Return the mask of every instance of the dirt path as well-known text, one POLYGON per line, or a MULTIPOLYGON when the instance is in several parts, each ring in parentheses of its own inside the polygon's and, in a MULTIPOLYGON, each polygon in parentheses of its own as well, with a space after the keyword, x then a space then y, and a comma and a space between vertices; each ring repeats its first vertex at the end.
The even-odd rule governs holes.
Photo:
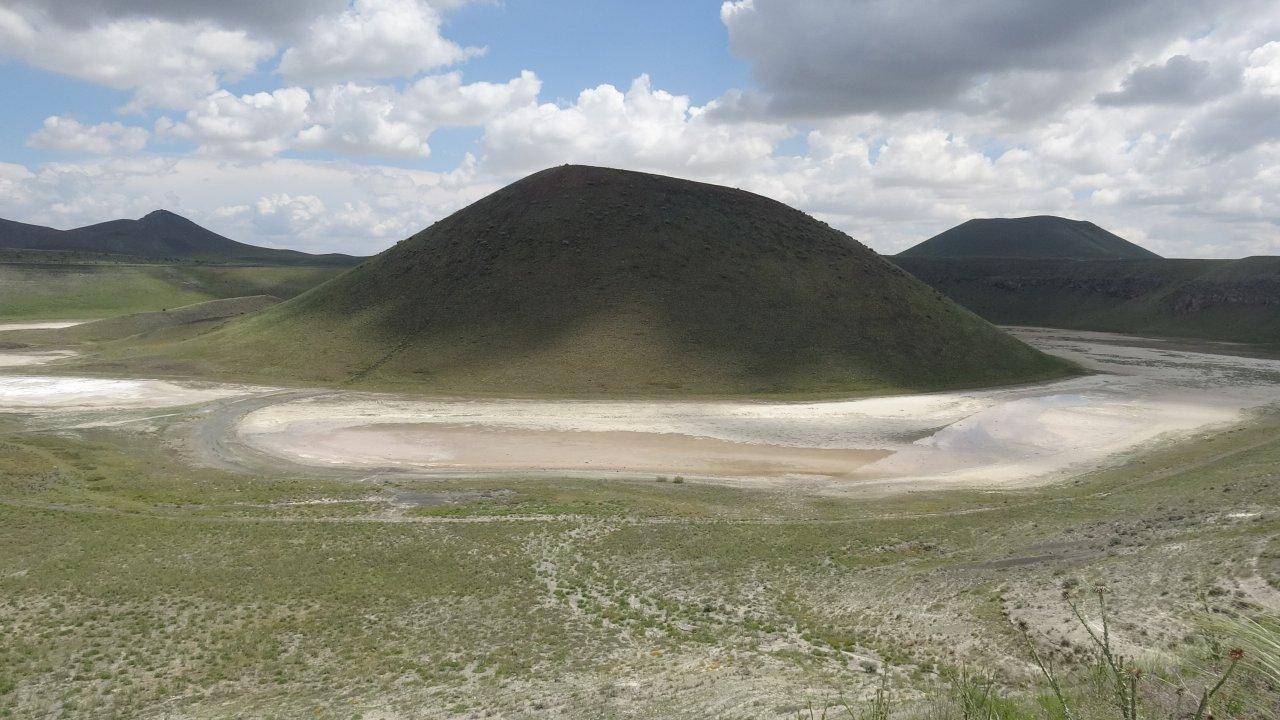
POLYGON ((254 472, 296 468, 285 459, 256 452, 241 441, 236 429, 245 416, 255 411, 284 402, 331 395, 334 391, 320 390, 283 390, 247 397, 236 397, 217 401, 200 407, 188 422, 180 426, 182 436, 179 448, 200 465, 235 472, 254 472))

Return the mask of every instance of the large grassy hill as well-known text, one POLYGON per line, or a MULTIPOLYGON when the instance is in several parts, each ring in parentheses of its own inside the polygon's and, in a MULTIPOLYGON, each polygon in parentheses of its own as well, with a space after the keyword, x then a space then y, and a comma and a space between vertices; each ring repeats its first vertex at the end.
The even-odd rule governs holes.
POLYGON ((1069 372, 1068 364, 1035 351, 946 299, 847 236, 783 204, 740 190, 612 169, 566 166, 534 174, 467 207, 335 279, 292 300, 189 341, 114 361, 163 369, 282 382, 335 383, 479 394, 769 394, 804 395, 930 389, 1036 380, 1069 372))
POLYGON ((979 315, 997 324, 1030 325, 1280 345, 1280 257, 1255 257, 1238 260, 1185 260, 1175 259, 1084 261, 1055 259, 937 258, 897 256, 892 259, 901 267, 979 315))
POLYGON ((1073 220, 1052 216, 1034 216, 1019 218, 993 218, 969 220, 904 251, 899 255, 905 257, 1007 258, 1116 259, 1156 259, 1158 255, 1103 229, 1092 222, 1073 220))

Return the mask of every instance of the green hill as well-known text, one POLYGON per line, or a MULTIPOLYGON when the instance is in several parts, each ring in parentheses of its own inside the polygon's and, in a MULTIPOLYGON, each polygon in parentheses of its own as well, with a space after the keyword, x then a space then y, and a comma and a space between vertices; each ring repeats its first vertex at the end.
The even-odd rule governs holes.
POLYGON ((1115 259, 1155 259, 1158 255, 1107 231, 1090 222, 1073 220, 1052 216, 1034 216, 1021 218, 973 219, 954 227, 900 253, 900 257, 1115 259))
POLYGON ((232 264, 321 266, 328 265, 349 266, 358 263, 362 258, 338 254, 316 255, 290 250, 267 248, 240 243, 208 230, 172 212, 157 210, 137 220, 121 219, 65 231, 0 219, 0 249, 89 253, 110 257, 127 256, 141 259, 232 264))
POLYGON ((781 203, 743 191, 654 175, 593 167, 565 166, 536 173, 469 206, 353 269, 287 302, 153 354, 111 359, 134 367, 294 383, 336 383, 476 394, 833 394, 997 384, 1056 377, 1072 370, 1066 362, 1041 354, 942 297, 847 236, 781 203))
POLYGON ((936 258, 897 256, 893 261, 912 274, 983 317, 997 324, 1030 325, 1263 344, 1280 344, 1280 257, 1254 257, 1237 260, 1194 260, 1172 259, 1087 261, 1052 259, 936 258))

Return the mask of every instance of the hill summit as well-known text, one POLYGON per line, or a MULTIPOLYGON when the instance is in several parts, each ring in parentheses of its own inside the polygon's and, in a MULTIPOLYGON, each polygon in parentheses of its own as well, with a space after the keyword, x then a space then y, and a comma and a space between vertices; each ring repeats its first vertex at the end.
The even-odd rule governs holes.
POLYGON ((1093 223, 1052 216, 1032 216, 1020 218, 994 218, 969 220, 900 253, 903 257, 993 257, 1016 258, 1097 259, 1154 259, 1160 256, 1101 228, 1093 223))
POLYGON ((119 219, 64 231, 42 226, 0 219, 0 248, 52 251, 73 251, 156 260, 275 265, 353 265, 360 259, 341 254, 315 255, 291 250, 260 247, 238 242, 211 231, 177 214, 164 210, 156 210, 139 219, 119 219))
POLYGON ((744 191, 655 175, 596 167, 562 166, 533 174, 472 204, 331 281, 282 304, 168 349, 164 366, 199 365, 198 372, 301 382, 329 382, 491 395, 554 394, 829 394, 1005 383, 1062 375, 1070 369, 1065 362, 1043 355, 949 301, 843 233, 778 202, 744 191))

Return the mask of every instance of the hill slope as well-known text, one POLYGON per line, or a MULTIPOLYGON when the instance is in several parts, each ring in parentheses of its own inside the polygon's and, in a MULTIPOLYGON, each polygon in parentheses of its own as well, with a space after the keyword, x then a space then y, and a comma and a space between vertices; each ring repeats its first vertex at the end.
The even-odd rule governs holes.
POLYGON ((1005 383, 1062 375, 1069 365, 1035 351, 942 297, 847 236, 783 204, 740 190, 627 171, 567 165, 535 174, 476 202, 350 271, 292 300, 170 348, 156 366, 275 381, 348 383, 482 394, 818 394, 1005 383))
POLYGON ((9 322, 94 319, 147 311, 158 311, 211 300, 264 294, 284 298, 292 297, 340 274, 345 268, 334 266, 245 266, 170 264, 148 264, 140 265, 19 262, 0 264, 0 321, 9 322))
POLYGON ((1107 231, 1090 222, 1073 220, 1052 216, 1033 216, 1021 218, 997 218, 969 220, 900 253, 904 257, 981 257, 1103 259, 1155 259, 1158 255, 1107 231))
POLYGON ((47 337, 68 342, 100 342, 126 339, 188 326, 205 324, 259 311, 278 303, 280 299, 269 295, 257 295, 213 300, 160 311, 144 312, 113 317, 60 329, 45 331, 47 337))
POLYGON ((208 230, 176 214, 163 210, 157 210, 137 220, 115 220, 65 231, 0 219, 0 248, 51 251, 76 251, 118 256, 135 256, 140 258, 221 263, 286 265, 354 265, 361 259, 341 254, 314 255, 297 251, 259 247, 238 242, 208 230))
POLYGON ((938 258, 897 256, 892 260, 912 274, 988 320, 998 324, 1030 325, 1264 344, 1280 344, 1280 257, 1255 257, 1236 260, 1194 260, 1172 259, 1083 261, 1054 259, 938 258))

